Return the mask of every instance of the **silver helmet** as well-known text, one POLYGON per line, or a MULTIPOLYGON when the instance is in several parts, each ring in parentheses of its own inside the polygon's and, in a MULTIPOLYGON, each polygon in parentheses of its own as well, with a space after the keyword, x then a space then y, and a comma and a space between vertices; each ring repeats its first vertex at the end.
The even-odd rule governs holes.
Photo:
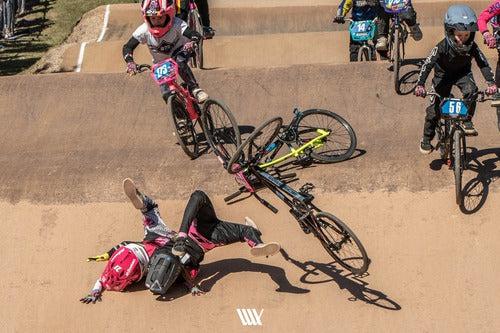
POLYGON ((444 25, 446 38, 450 46, 459 53, 467 53, 471 49, 475 34, 478 29, 476 13, 467 5, 453 5, 448 8, 444 20, 444 25), (459 46, 456 42, 454 35, 454 31, 467 31, 471 33, 470 38, 466 42, 459 46))

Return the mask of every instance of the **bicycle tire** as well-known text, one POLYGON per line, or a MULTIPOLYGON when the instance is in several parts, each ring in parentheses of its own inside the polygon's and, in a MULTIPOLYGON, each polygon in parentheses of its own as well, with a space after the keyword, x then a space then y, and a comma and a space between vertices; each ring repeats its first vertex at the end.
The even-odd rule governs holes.
POLYGON ((184 104, 181 98, 176 94, 169 96, 167 106, 170 112, 174 126, 174 133, 180 146, 184 153, 192 159, 199 157, 200 153, 199 149, 198 136, 195 128, 196 124, 191 120, 187 112, 184 104))
POLYGON ((367 48, 363 47, 361 50, 360 55, 360 61, 371 61, 371 57, 367 48))
POLYGON ((315 215, 319 227, 320 241, 322 245, 335 261, 354 274, 359 275, 364 274, 368 269, 370 261, 364 247, 359 239, 350 228, 337 217, 327 212, 320 212, 315 215), (341 250, 347 247, 346 245, 353 245, 359 253, 355 254, 348 253, 344 257, 341 250), (336 248, 339 243, 341 243, 340 250, 336 248), (335 234, 340 239, 338 240, 334 238, 335 234), (354 266, 354 262, 359 264, 354 266), (331 222, 324 220, 326 219, 331 221, 331 222))
MULTIPOLYGON (((259 154, 259 160, 263 158, 266 154, 262 152, 263 149, 273 142, 273 140, 277 137, 283 121, 281 117, 275 117, 268 120, 254 130, 246 140, 239 146, 234 155, 230 159, 226 168, 230 174, 234 174, 238 172, 238 169, 232 167, 237 163, 247 163, 256 157, 256 154, 259 154), (262 142, 255 142, 263 132, 266 136, 263 137, 262 142)), ((260 161, 251 161, 254 163, 258 163, 260 161)))
POLYGON ((357 141, 356 135, 351 125, 343 118, 337 114, 328 110, 318 109, 310 109, 302 112, 302 117, 298 123, 297 133, 298 139, 300 145, 309 141, 317 135, 316 129, 320 128, 330 132, 321 148, 312 150, 310 155, 314 160, 327 163, 339 162, 349 159, 356 149, 357 141), (332 138, 344 136, 349 138, 345 149, 335 149, 336 142, 332 138), (325 123, 321 123, 321 119, 327 119, 325 123), (312 133, 311 137, 307 137, 307 133, 312 133), (315 123, 310 125, 309 119, 315 123), (341 136, 341 131, 346 133, 341 136), (334 144, 330 146, 329 142, 334 144))
POLYGON ((204 127, 205 135, 210 146, 216 155, 226 164, 233 155, 241 144, 241 139, 238 125, 233 114, 225 104, 217 100, 209 99, 204 103, 202 115, 202 123, 204 127), (216 105, 219 109, 214 109, 216 105))
POLYGON ((393 58, 393 75, 394 85, 396 93, 400 94, 399 84, 399 80, 400 60, 400 42, 401 44, 400 35, 400 28, 396 26, 394 29, 394 45, 393 53, 394 51, 393 58))
MULTIPOLYGON (((201 23, 201 18, 197 9, 189 11, 188 16, 188 25, 190 29, 197 32, 203 37, 203 27, 201 23)), ((199 40, 195 49, 195 53, 193 57, 191 57, 191 67, 196 68, 203 69, 203 38, 199 40)))
POLYGON ((455 179, 455 183, 456 205, 460 205, 462 201, 462 175, 463 171, 464 157, 462 157, 462 137, 463 133, 459 130, 456 130, 453 137, 454 140, 453 145, 453 161, 454 165, 453 166, 455 179))

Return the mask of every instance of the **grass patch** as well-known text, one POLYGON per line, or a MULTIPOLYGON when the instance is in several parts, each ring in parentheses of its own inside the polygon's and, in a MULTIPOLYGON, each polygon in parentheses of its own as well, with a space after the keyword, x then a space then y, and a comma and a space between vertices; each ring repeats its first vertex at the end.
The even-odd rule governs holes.
POLYGON ((23 17, 18 18, 16 30, 17 39, 9 41, 4 40, 0 40, 0 75, 14 75, 22 72, 26 70, 39 60, 46 51, 52 47, 60 45, 71 33, 73 28, 85 13, 101 5, 120 3, 127 3, 140 2, 137 0, 37 0, 31 1, 27 0, 28 10, 30 5, 31 7, 23 17))

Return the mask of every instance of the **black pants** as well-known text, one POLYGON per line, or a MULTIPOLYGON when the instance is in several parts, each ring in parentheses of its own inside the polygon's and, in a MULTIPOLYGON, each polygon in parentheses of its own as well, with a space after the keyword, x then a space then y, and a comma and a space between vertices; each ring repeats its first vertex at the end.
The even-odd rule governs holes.
MULTIPOLYGON (((456 85, 462 93, 465 100, 473 96, 478 90, 477 86, 474 80, 472 72, 466 74, 457 78, 448 78, 436 76, 434 77, 432 82, 434 91, 444 97, 449 97, 453 86, 456 85)), ((440 102, 437 98, 431 97, 431 104, 427 107, 423 133, 424 138, 431 140, 434 138, 436 128, 440 114, 440 102)), ((469 117, 472 118, 475 112, 476 104, 476 100, 466 103, 469 110, 469 117)))
MULTIPOLYGON (((383 6, 379 6, 378 13, 378 18, 379 18, 377 26, 378 28, 378 36, 387 36, 389 29, 389 22, 392 15, 384 11, 383 6)), ((407 10, 399 14, 401 20, 409 26, 414 26, 417 22, 417 15, 413 7, 411 5, 407 10)))
MULTIPOLYGON (((209 27, 210 25, 210 20, 209 11, 208 0, 195 0, 201 19, 203 27, 204 26, 209 27)), ((187 22, 187 20, 189 9, 189 0, 181 0, 180 3, 180 13, 178 17, 187 22)))
POLYGON ((187 234, 192 224, 196 220, 196 230, 206 239, 217 246, 226 245, 237 242, 246 242, 252 245, 262 243, 260 231, 252 227, 245 225, 223 221, 218 218, 216 214, 213 206, 208 196, 202 191, 197 190, 193 192, 186 207, 179 232, 187 234))

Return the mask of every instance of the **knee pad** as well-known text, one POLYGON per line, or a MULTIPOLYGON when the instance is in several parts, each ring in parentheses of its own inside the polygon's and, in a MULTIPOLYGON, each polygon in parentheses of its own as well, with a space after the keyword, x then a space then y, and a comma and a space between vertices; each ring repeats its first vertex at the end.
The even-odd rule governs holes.
POLYGON ((181 265, 177 257, 170 253, 168 253, 166 249, 162 248, 155 252, 151 260, 151 261, 145 284, 153 294, 165 294, 179 276, 181 271, 181 265))

